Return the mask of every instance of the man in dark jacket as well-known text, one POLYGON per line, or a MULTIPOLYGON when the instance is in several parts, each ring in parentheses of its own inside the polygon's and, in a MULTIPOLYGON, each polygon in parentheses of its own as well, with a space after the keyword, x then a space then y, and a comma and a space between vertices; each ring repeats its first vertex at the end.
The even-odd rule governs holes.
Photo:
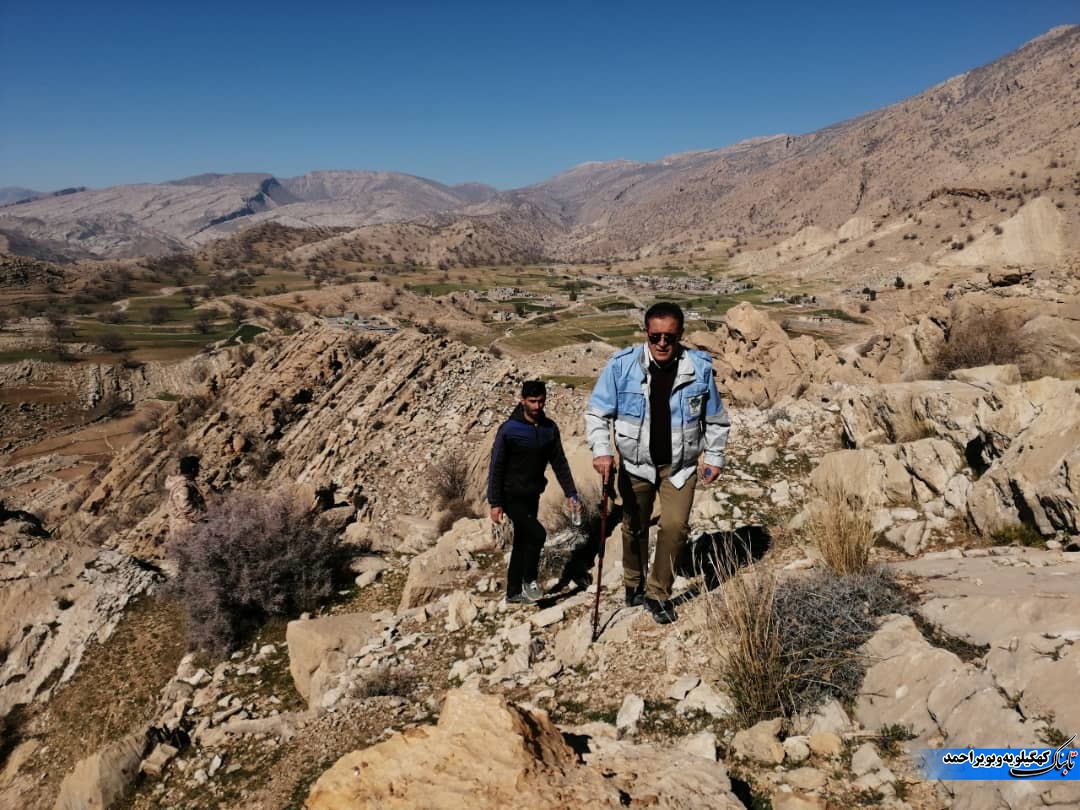
POLYGON ((490 463, 487 498, 491 508, 490 515, 493 522, 500 523, 505 513, 514 527, 514 537, 507 577, 506 598, 507 603, 535 603, 544 595, 537 582, 540 554, 547 534, 537 518, 540 496, 546 485, 545 471, 549 462, 573 510, 579 509, 576 487, 566 459, 557 425, 545 416, 546 388, 542 380, 523 382, 520 401, 508 420, 501 425, 495 437, 490 463))

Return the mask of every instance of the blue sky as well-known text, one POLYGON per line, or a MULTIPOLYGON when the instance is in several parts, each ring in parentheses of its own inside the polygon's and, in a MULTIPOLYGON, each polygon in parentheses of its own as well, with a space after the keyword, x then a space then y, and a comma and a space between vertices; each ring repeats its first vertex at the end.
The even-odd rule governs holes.
POLYGON ((1080 22, 1077 0, 876 3, 868 2, 649 3, 247 2, 65 2, 0 0, 0 184, 40 189, 161 181, 203 172, 266 171, 283 178, 319 169, 398 170, 452 184, 477 180, 505 189, 534 183, 584 161, 622 158, 647 162, 675 152, 724 146, 749 137, 780 133, 801 134, 914 95, 944 79, 998 58, 1057 25, 1080 22))

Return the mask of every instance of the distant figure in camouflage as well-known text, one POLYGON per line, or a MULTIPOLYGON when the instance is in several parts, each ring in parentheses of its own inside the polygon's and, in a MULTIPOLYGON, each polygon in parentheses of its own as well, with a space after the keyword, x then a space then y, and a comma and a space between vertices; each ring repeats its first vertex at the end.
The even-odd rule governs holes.
POLYGON ((168 501, 170 534, 173 538, 202 520, 206 511, 205 500, 196 482, 200 467, 198 456, 185 456, 179 460, 179 474, 168 476, 165 483, 168 501))

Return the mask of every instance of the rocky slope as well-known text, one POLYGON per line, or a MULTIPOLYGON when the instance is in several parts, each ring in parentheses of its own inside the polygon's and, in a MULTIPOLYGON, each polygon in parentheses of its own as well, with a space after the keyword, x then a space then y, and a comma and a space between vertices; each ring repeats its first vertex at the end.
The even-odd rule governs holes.
MULTIPOLYGON (((894 808, 977 807, 984 793, 918 781, 907 756, 872 742, 888 724, 908 725, 917 745, 1034 745, 1071 721, 1067 698, 1071 675, 1079 492, 1072 477, 1080 396, 1075 380, 1020 381, 1016 367, 966 371, 953 380, 883 384, 831 376, 845 368, 823 350, 804 351, 743 308, 713 335, 726 388, 749 380, 743 407, 734 407, 730 463, 717 486, 699 491, 691 521, 694 537, 764 526, 777 537, 762 564, 783 578, 798 578, 822 563, 799 529, 817 496, 839 477, 865 504, 889 546, 878 554, 919 590, 919 619, 977 649, 962 659, 905 616, 888 617, 867 645, 869 670, 851 715, 832 703, 813 714, 740 727, 717 671, 723 652, 709 595, 696 594, 691 569, 677 586, 688 593, 675 626, 659 628, 640 610, 622 607, 618 530, 611 536, 602 584, 602 636, 590 645, 592 594, 572 591, 536 610, 505 606, 500 591, 503 552, 484 519, 462 519, 440 535, 430 497, 429 469, 451 454, 466 460, 479 499, 491 435, 513 402, 525 368, 449 340, 408 331, 382 337, 313 325, 292 338, 263 337, 252 364, 222 365, 156 429, 121 453, 103 477, 67 491, 69 507, 51 539, 34 538, 29 524, 12 522, 3 561, 11 573, 4 597, 23 601, 34 572, 34 616, 11 623, 1 696, 8 704, 47 697, 92 636, 106 637, 126 595, 141 591, 154 575, 126 557, 158 558, 164 525, 160 491, 182 445, 203 455, 203 485, 211 491, 299 485, 355 549, 356 590, 346 603, 290 624, 284 638, 245 649, 226 662, 185 658, 162 691, 150 725, 79 764, 60 787, 62 806, 127 791, 142 767, 133 806, 283 806, 298 795, 311 807, 376 806, 391 799, 432 804, 467 790, 477 804, 501 805, 510 786, 526 805, 732 806, 752 787, 779 808, 820 807, 864 795, 894 808), (1024 523, 1044 549, 985 547, 972 538, 1024 523), (746 360, 776 374, 753 378, 733 373, 746 360), (495 751, 479 772, 466 751, 495 751), (402 757, 431 766, 401 773, 402 757)), ((0 782, 0 796, 26 807, 50 806, 55 795, 34 779, 49 746, 21 748, 0 782)), ((552 385, 550 403, 580 481, 592 477, 580 427, 585 393, 552 385)), ((1067 806, 1079 798, 1064 785, 999 788, 1010 807, 1067 806)), ((545 577, 555 578, 565 538, 552 537, 545 577)))

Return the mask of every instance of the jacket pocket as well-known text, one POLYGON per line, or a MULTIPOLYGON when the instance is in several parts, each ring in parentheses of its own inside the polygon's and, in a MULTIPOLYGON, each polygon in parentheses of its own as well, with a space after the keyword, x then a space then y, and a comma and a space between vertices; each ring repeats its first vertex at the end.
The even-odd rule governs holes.
POLYGON ((624 419, 620 413, 620 417, 616 419, 614 428, 616 448, 623 459, 632 463, 641 463, 641 422, 624 419))
POLYGON ((702 420, 706 408, 708 393, 708 386, 696 383, 688 386, 680 392, 680 407, 683 424, 702 420))

